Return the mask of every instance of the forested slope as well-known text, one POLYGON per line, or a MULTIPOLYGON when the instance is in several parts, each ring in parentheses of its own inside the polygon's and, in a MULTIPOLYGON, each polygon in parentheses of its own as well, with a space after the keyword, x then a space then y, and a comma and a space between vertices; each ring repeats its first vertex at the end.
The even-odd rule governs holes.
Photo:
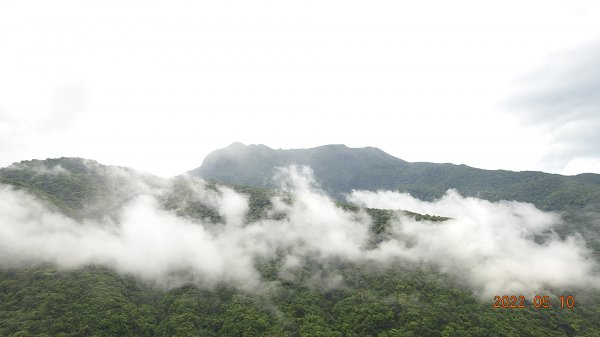
POLYGON ((543 210, 564 211, 575 209, 600 209, 600 174, 582 174, 574 176, 564 176, 539 172, 515 172, 503 170, 486 170, 474 168, 464 165, 425 163, 410 163, 394 157, 376 148, 349 148, 343 145, 327 145, 308 149, 276 150, 263 145, 246 145, 235 143, 226 148, 214 151, 205 158, 201 166, 189 172, 194 175, 227 183, 240 183, 264 187, 273 187, 274 183, 271 178, 276 172, 276 168, 292 164, 307 165, 314 169, 315 176, 325 190, 335 197, 340 197, 354 189, 373 190, 397 190, 408 192, 421 199, 428 200, 441 197, 448 189, 456 189, 463 195, 480 197, 491 201, 504 200, 513 200, 532 203, 543 210))
MULTIPOLYGON (((254 260, 263 286, 259 289, 242 289, 225 281, 209 285, 190 283, 167 287, 101 266, 89 265, 68 269, 49 263, 0 267, 0 336, 382 336, 600 336, 600 293, 594 290, 578 289, 556 289, 551 298, 552 308, 535 309, 532 296, 527 297, 526 309, 492 309, 493 299, 480 297, 454 277, 438 270, 434 265, 397 262, 381 265, 310 256, 290 275, 283 267, 283 252, 270 258, 254 260), (557 294, 575 295, 578 304, 573 308, 560 308, 557 294)), ((0 170, 2 184, 34 195, 44 203, 78 221, 102 218, 102 212, 116 214, 124 202, 132 199, 141 189, 165 189, 160 198, 162 208, 185 218, 210 221, 216 224, 224 222, 223 214, 211 204, 199 201, 187 177, 178 177, 170 182, 122 168, 116 169, 73 157, 54 160, 26 162, 0 170), (142 188, 130 182, 144 181, 142 188)), ((247 222, 282 216, 270 212, 272 197, 282 192, 235 184, 233 190, 248 196, 247 222)), ((392 210, 365 209, 372 221, 371 244, 376 245, 385 237, 391 219, 401 214, 392 210)), ((404 212, 402 216, 408 216, 420 221, 443 223, 448 218, 404 212)), ((361 212, 357 206, 339 203, 340 208, 354 212, 361 212)), ((207 190, 219 190, 219 184, 210 182, 205 185, 207 190)))
MULTIPOLYGON (((598 336, 600 332, 598 297, 592 298, 576 294, 578 302, 574 309, 492 309, 489 303, 480 301, 442 275, 426 269, 403 269, 371 270, 366 266, 350 266, 338 268, 345 280, 345 286, 337 289, 321 289, 300 278, 294 281, 276 281, 271 292, 260 295, 242 292, 223 286, 210 289, 189 285, 166 291, 160 290, 102 268, 90 267, 79 270, 58 271, 51 266, 0 271, 0 335, 5 336, 269 336, 525 336, 598 336)), ((266 266, 263 271, 266 279, 271 279, 272 270, 266 266)))

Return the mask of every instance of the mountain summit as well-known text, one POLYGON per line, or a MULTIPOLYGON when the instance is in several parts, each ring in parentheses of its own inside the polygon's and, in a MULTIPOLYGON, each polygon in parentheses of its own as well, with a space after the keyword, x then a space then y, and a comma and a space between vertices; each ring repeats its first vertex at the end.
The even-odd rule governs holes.
POLYGON ((273 149, 263 145, 246 145, 239 143, 234 143, 227 147, 214 151, 205 158, 201 166, 189 172, 193 175, 226 183, 251 185, 263 187, 274 187, 272 178, 278 167, 294 164, 310 166, 314 170, 315 177, 325 191, 335 197, 341 198, 353 189, 376 190, 380 189, 406 191, 421 199, 430 200, 441 197, 448 189, 455 189, 466 196, 476 196, 490 200, 514 200, 533 203, 540 208, 550 210, 562 210, 588 208, 592 205, 598 205, 600 198, 600 174, 582 174, 575 176, 566 176, 532 171, 516 172, 501 170, 484 170, 462 165, 418 162, 412 163, 397 158, 377 148, 350 148, 344 145, 327 145, 306 149, 273 149))
POLYGON ((214 151, 207 156, 200 167, 190 172, 194 175, 227 183, 238 183, 264 187, 274 187, 272 177, 276 172, 276 168, 293 164, 310 166, 314 171, 316 177, 326 191, 333 195, 348 192, 352 189, 367 189, 388 188, 392 185, 379 173, 386 172, 396 176, 406 166, 406 162, 390 155, 376 148, 349 148, 342 144, 320 146, 316 148, 287 150, 279 149, 272 149, 264 145, 244 145, 240 143, 234 143, 226 148, 214 151))

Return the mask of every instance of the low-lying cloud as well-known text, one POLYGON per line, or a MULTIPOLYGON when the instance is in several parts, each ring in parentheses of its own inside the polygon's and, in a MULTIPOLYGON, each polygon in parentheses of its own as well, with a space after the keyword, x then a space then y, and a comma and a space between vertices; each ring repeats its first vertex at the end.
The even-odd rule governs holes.
POLYGON ((432 202, 421 201, 405 193, 385 191, 355 191, 348 197, 349 201, 373 208, 406 209, 417 212, 447 216, 452 218, 442 223, 409 221, 405 219, 394 222, 391 230, 393 238, 378 248, 389 255, 401 257, 413 261, 431 263, 440 267, 443 271, 457 275, 481 294, 488 296, 538 291, 549 288, 596 287, 600 285, 597 266, 581 237, 572 236, 562 241, 551 229, 562 225, 561 218, 556 214, 543 212, 531 204, 509 201, 491 202, 475 198, 465 197, 450 189, 442 198, 432 202))
MULTIPOLYGON (((562 223, 557 215, 540 211, 531 205, 515 202, 495 202, 463 197, 452 190, 435 202, 425 202, 401 193, 356 191, 347 197, 349 201, 363 206, 406 210, 452 217, 446 222, 418 221, 400 212, 392 220, 384 241, 373 248, 370 231, 372 221, 365 211, 352 212, 337 207, 334 201, 318 188, 309 169, 304 167, 281 168, 278 179, 286 193, 272 198, 271 216, 254 222, 247 222, 248 197, 226 187, 208 188, 204 182, 185 178, 195 197, 217 210, 224 223, 213 223, 206 219, 192 219, 179 216, 173 211, 165 210, 160 200, 169 187, 166 183, 159 188, 138 188, 139 194, 120 208, 116 218, 75 220, 51 210, 29 194, 6 186, 0 187, 0 266, 20 266, 44 262, 72 268, 93 264, 107 266, 121 273, 134 276, 169 288, 189 282, 208 286, 221 282, 245 289, 259 289, 263 283, 255 265, 256 259, 283 258, 282 277, 286 272, 302 266, 306 258, 327 261, 331 259, 360 263, 369 262, 391 267, 398 263, 430 263, 468 283, 476 293, 483 296, 566 287, 599 286, 597 266, 581 238, 571 237, 564 240, 552 233, 552 228, 562 223)), ((344 282, 334 274, 327 286, 334 287, 344 282)), ((323 277, 318 272, 310 280, 317 280, 323 277)))

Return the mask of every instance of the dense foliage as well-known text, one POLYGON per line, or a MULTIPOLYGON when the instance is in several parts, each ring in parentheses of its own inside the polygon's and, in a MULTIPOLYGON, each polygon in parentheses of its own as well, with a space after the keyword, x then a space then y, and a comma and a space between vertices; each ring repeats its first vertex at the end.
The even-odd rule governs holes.
MULTIPOLYGON (((95 265, 72 270, 61 270, 52 265, 0 269, 0 336, 261 336, 383 336, 600 336, 600 293, 576 289, 556 291, 575 295, 578 304, 572 309, 555 307, 535 310, 529 297, 526 309, 492 309, 493 298, 478 299, 458 281, 430 266, 398 265, 377 266, 331 260, 309 259, 292 275, 281 273, 281 259, 254 261, 262 277, 263 285, 258 289, 241 290, 223 283, 209 288, 200 284, 186 284, 173 289, 167 289, 95 265)), ((115 207, 131 195, 126 183, 127 169, 123 175, 107 175, 106 167, 96 163, 77 159, 63 158, 52 161, 31 161, 0 170, 1 182, 27 191, 74 218, 94 215, 97 207, 115 207), (66 175, 48 172, 57 165, 71 173, 66 175)), ((187 217, 221 222, 219 212, 195 199, 186 181, 176 179, 162 201, 164 207, 187 217)), ((265 217, 275 192, 245 185, 236 185, 232 188, 249 196, 250 210, 247 218, 251 221, 265 217)), ((372 232, 374 245, 385 235, 387 225, 395 213, 389 210, 366 209, 373 220, 372 232)), ((445 221, 443 217, 404 212, 418 220, 445 221)), ((339 207, 359 211, 356 206, 340 203, 339 207)), ((217 183, 209 182, 208 189, 218 189, 217 183)))
POLYGON ((590 173, 568 176, 538 172, 515 172, 503 170, 484 170, 462 165, 426 163, 419 162, 411 163, 394 157, 376 148, 349 148, 343 145, 329 145, 308 149, 286 150, 276 150, 263 145, 246 145, 235 143, 228 147, 213 152, 207 156, 201 166, 189 173, 224 183, 245 184, 262 187, 273 187, 277 184, 270 178, 277 172, 277 168, 291 164, 307 165, 311 167, 321 187, 332 196, 342 200, 354 189, 375 190, 391 190, 407 192, 422 200, 433 200, 444 195, 448 189, 454 189, 463 195, 482 198, 492 201, 511 200, 531 203, 542 210, 560 212, 567 225, 557 229, 557 233, 563 237, 577 233, 583 234, 600 259, 600 175, 590 173))
POLYGON ((597 296, 593 303, 588 294, 577 294, 578 304, 574 309, 557 308, 543 309, 491 309, 491 301, 480 301, 445 277, 433 271, 420 268, 410 270, 399 267, 375 270, 365 266, 350 265, 337 267, 335 271, 344 277, 344 286, 328 289, 298 274, 292 281, 268 277, 272 270, 265 266, 263 272, 266 281, 271 281, 269 291, 260 294, 245 292, 222 286, 211 289, 190 285, 168 290, 163 290, 102 268, 92 267, 70 271, 60 271, 50 266, 0 271, 0 335, 8 336, 362 336, 600 336, 600 308, 597 296))

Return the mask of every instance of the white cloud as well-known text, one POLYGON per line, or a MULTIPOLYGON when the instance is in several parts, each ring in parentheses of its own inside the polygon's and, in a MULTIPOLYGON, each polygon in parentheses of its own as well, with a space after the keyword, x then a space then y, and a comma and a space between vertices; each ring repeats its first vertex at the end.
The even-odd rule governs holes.
MULTIPOLYGON (((226 282, 242 289, 259 290, 264 286, 254 264, 256 259, 283 257, 282 277, 288 277, 308 258, 322 262, 324 266, 334 260, 359 263, 372 263, 390 267, 398 263, 429 263, 457 277, 482 297, 496 294, 533 292, 550 288, 599 287, 597 266, 581 238, 571 237, 563 241, 548 231, 561 224, 556 214, 545 213, 528 204, 513 202, 494 203, 472 198, 465 198, 453 192, 434 202, 424 202, 399 193, 355 191, 349 200, 381 208, 408 208, 415 211, 451 216, 451 220, 441 223, 422 221, 400 215, 392 221, 389 237, 375 248, 369 246, 371 219, 362 211, 355 213, 342 210, 316 186, 310 170, 306 168, 292 167, 281 170, 280 180, 284 182, 289 194, 273 198, 273 213, 284 216, 248 223, 244 220, 248 207, 247 197, 226 188, 208 189, 202 181, 188 182, 198 200, 217 209, 225 220, 225 224, 214 224, 206 220, 184 218, 162 208, 158 201, 168 188, 137 188, 138 195, 122 206, 115 218, 88 219, 78 222, 49 210, 33 197, 5 186, 0 189, 0 266, 10 266, 48 262, 67 268, 96 264, 103 265, 161 286, 170 287, 189 282, 206 286, 226 282)), ((310 282, 320 282, 329 287, 340 286, 344 282, 332 267, 315 272, 310 282)), ((147 184, 142 179, 135 186, 147 184)))
POLYGON ((530 204, 504 201, 494 203, 480 199, 463 197, 451 190, 445 196, 432 202, 420 201, 407 194, 387 191, 355 191, 347 197, 350 201, 376 208, 407 209, 412 211, 449 216, 451 220, 441 223, 408 221, 402 218, 394 224, 392 234, 398 238, 387 242, 374 254, 378 259, 386 255, 397 256, 418 262, 433 263, 446 272, 459 276, 462 281, 476 289, 483 296, 489 298, 498 295, 520 293, 533 294, 547 288, 567 288, 571 286, 589 287, 599 287, 598 267, 581 237, 573 236, 562 241, 552 230, 563 224, 557 214, 542 212, 530 204))
POLYGON ((600 129, 600 100, 596 94, 600 88, 600 61, 600 46, 597 42, 592 45, 563 52, 547 60, 544 65, 521 80, 517 89, 507 103, 507 107, 521 118, 523 124, 532 129, 536 129, 545 135, 550 146, 544 151, 542 159, 546 166, 554 171, 570 173, 599 172, 600 151, 597 145, 600 141, 598 130, 600 129))
POLYGON ((509 91, 511 80, 535 66, 547 54, 598 38, 598 5, 590 2, 554 1, 451 2, 433 1, 414 3, 378 1, 367 4, 357 1, 305 1, 300 5, 287 2, 232 2, 128 1, 5 1, 0 4, 0 111, 9 118, 0 118, 2 165, 22 159, 68 156, 88 157, 108 163, 141 168, 163 175, 177 174, 196 167, 208 152, 237 140, 247 143, 264 143, 273 147, 301 148, 331 143, 344 143, 350 146, 377 146, 404 159, 465 163, 481 167, 517 169, 538 168, 532 159, 545 145, 510 118, 500 114, 496 105, 509 91))

